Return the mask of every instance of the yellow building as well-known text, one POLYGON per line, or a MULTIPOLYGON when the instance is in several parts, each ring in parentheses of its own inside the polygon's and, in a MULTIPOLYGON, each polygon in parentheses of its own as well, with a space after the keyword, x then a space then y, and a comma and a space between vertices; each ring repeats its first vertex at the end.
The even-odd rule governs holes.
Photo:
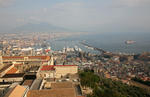
POLYGON ((78 73, 78 66, 74 65, 57 65, 53 68, 55 68, 55 78, 59 78, 68 74, 74 74, 78 73))
POLYGON ((50 65, 45 65, 47 66, 41 66, 39 70, 38 69, 37 77, 46 78, 60 78, 68 74, 74 74, 78 73, 78 66, 76 65, 54 65, 56 66, 52 65, 54 66, 50 65))

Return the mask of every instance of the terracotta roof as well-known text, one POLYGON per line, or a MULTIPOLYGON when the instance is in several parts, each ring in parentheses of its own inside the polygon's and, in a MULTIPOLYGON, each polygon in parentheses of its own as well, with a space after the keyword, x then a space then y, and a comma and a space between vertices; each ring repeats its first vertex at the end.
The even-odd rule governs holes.
POLYGON ((36 58, 48 60, 50 59, 50 56, 30 56, 27 58, 32 59, 36 59, 36 58))
POLYGON ((50 60, 50 56, 47 56, 46 60, 50 60))
POLYGON ((7 93, 4 97, 23 97, 24 94, 26 89, 25 87, 18 85, 12 90, 12 91, 7 93))
POLYGON ((36 59, 37 58, 45 60, 50 60, 50 56, 2 56, 3 59, 24 59, 24 57, 28 57, 30 59, 36 59))
POLYGON ((3 59, 10 59, 21 58, 25 58, 22 56, 2 56, 3 59))
POLYGON ((46 66, 42 66, 41 71, 43 71, 54 70, 54 66, 48 65, 44 65, 46 66))
POLYGON ((63 88, 59 89, 55 89, 41 90, 29 90, 28 94, 27 92, 27 97, 76 97, 76 93, 74 88, 63 88))
POLYGON ((45 53, 46 52, 52 51, 49 49, 45 49, 45 53))
POLYGON ((10 69, 6 74, 12 74, 17 72, 18 70, 14 67, 10 69))
POLYGON ((1 69, 0 72, 0 73, 4 71, 10 67, 12 65, 7 65, 1 69))
POLYGON ((19 66, 24 64, 14 64, 14 66, 19 66))

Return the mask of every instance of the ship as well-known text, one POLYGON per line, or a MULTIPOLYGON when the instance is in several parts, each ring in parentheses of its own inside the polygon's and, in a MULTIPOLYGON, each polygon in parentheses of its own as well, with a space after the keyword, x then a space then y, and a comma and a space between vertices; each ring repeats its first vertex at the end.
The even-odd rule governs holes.
POLYGON ((137 41, 130 40, 128 40, 124 42, 126 43, 124 44, 133 44, 137 41))

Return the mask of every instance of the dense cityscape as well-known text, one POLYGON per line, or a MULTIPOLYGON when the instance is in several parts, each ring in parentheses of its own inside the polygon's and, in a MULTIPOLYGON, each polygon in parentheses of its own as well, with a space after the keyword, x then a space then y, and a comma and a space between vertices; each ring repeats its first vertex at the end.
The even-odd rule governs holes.
MULTIPOLYGON (((3 97, 15 97, 11 95, 17 95, 17 97, 78 97, 126 97, 126 95, 129 95, 129 97, 149 97, 150 85, 150 53, 146 52, 139 54, 115 53, 96 48, 91 46, 84 42, 80 42, 84 47, 92 51, 96 50, 100 53, 93 53, 84 51, 80 48, 76 46, 73 48, 68 47, 58 51, 51 48, 51 45, 47 43, 48 39, 56 40, 63 37, 59 36, 59 33, 52 34, 44 33, 37 34, 33 33, 22 35, 17 33, 15 34, 9 34, 1 36, 0 49, 0 55, 1 53, 0 62, 0 94, 3 97), (121 90, 112 91, 111 87, 107 90, 115 95, 113 96, 112 94, 108 95, 104 89, 104 94, 98 89, 96 90, 97 85, 95 86, 97 82, 96 78, 101 81, 104 80, 107 82, 107 80, 111 82, 105 84, 111 85, 112 84, 122 84, 121 86, 127 85, 127 89, 133 86, 139 88, 135 93, 130 94, 120 94, 127 91, 118 92, 121 90), (137 91, 147 91, 143 92, 139 95, 137 91), (95 91, 99 91, 99 93, 95 95, 95 91), (90 80, 90 75, 91 73, 91 78, 96 80, 90 80), (89 73, 87 77, 86 73, 89 73)), ((64 37, 68 37, 68 34, 64 34, 63 38, 64 37)))

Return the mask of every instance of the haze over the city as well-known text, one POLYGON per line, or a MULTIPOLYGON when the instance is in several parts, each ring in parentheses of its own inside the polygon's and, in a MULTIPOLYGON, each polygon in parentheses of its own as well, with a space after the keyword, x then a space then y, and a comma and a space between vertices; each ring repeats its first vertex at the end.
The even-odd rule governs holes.
POLYGON ((150 97, 150 0, 0 0, 0 97, 150 97))
POLYGON ((135 33, 141 32, 139 33, 146 32, 150 32, 150 11, 149 13, 150 7, 150 0, 0 0, 0 31, 1 33, 6 32, 12 32, 19 31, 17 32, 26 31, 35 31, 36 27, 38 31, 49 31, 54 30, 58 31, 79 32, 105 32, 109 33, 113 32, 117 32, 121 33, 126 32, 137 32, 135 33))

